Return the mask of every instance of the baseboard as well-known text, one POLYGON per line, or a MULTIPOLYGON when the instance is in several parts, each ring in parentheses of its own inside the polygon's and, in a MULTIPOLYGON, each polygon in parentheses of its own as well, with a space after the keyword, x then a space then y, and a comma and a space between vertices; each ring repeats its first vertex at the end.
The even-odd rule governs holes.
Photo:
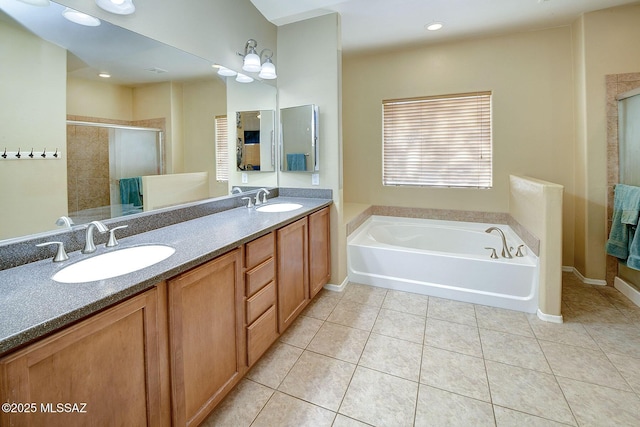
POLYGON ((561 315, 552 315, 541 312, 539 308, 537 311, 537 317, 542 320, 547 322, 556 323, 563 323, 563 316, 561 315))
POLYGON ((605 286, 607 285, 606 280, 598 279, 593 279, 584 277, 578 270, 573 267, 569 266, 563 266, 561 271, 572 273, 582 281, 583 283, 592 285, 605 286))
POLYGON ((624 295, 634 303, 635 305, 640 306, 640 291, 619 277, 615 277, 614 282, 614 287, 620 291, 624 295))
POLYGON ((340 285, 330 284, 325 285, 324 288, 325 289, 336 292, 343 292, 346 287, 349 281, 348 280, 348 275, 340 285))

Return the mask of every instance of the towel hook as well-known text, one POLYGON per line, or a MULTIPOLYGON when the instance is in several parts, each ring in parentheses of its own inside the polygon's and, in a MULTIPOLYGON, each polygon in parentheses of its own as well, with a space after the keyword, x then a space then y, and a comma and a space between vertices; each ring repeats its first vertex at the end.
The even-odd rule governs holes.
POLYGON ((18 151, 16 155, 14 156, 19 159, 21 158, 20 148, 18 148, 18 151))
POLYGON ((0 156, 5 159, 7 158, 7 150, 5 146, 4 153, 0 156))
POLYGON ((53 157, 57 158, 58 156, 58 148, 56 148, 56 150, 54 154, 53 153, 53 157))
POLYGON ((33 146, 30 153, 28 156, 31 158, 35 157, 34 156, 33 151, 33 146))
POLYGON ((46 158, 46 149, 45 147, 43 151, 40 155, 42 158, 46 158))

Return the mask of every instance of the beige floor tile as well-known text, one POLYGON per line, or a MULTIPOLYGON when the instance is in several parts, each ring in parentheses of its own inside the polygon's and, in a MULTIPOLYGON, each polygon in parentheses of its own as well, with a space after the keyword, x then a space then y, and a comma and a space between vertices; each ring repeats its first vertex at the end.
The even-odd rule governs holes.
POLYGON ((588 332, 604 352, 608 354, 611 353, 632 356, 637 356, 640 352, 640 329, 637 325, 628 323, 619 324, 592 323, 585 325, 588 332))
POLYGON ((302 313, 302 315, 322 320, 326 320, 341 299, 342 295, 337 292, 323 290, 312 300, 302 313))
POLYGON ((280 338, 279 341, 305 349, 311 341, 322 325, 323 321, 318 319, 301 315, 291 325, 280 338))
MULTIPOLYGON (((640 358, 633 357, 615 354, 609 354, 608 358, 635 392, 640 394, 640 358)), ((640 356, 639 352, 638 356, 640 356)))
POLYGON ((589 334, 582 323, 566 322, 560 324, 542 321, 536 317, 534 318, 529 318, 530 325, 536 337, 540 340, 542 340, 571 345, 595 350, 600 348, 589 334))
POLYGON ((540 417, 520 412, 494 405, 494 412, 497 427, 560 427, 567 426, 567 424, 560 423, 540 417))
POLYGON ((370 331, 372 329, 380 309, 375 307, 354 302, 343 298, 337 305, 331 314, 327 319, 328 322, 337 323, 342 325, 370 331))
POLYGON ((366 423, 382 427, 388 426, 392 427, 413 426, 418 387, 418 383, 410 381, 359 366, 356 371, 340 408, 339 413, 366 423))
POLYGON ((333 412, 315 405, 279 392, 275 392, 265 407, 261 412, 251 427, 327 427, 331 426, 336 414, 333 412))
POLYGON ((601 299, 595 300, 580 300, 566 301, 568 319, 574 321, 592 324, 602 324, 606 325, 625 324, 629 324, 633 322, 612 304, 603 297, 601 299))
POLYGON ((575 421, 567 403, 554 376, 549 374, 490 361, 486 361, 489 385, 493 403, 497 405, 564 423, 575 425, 575 421))
POLYGON ((381 309, 374 325, 372 331, 379 334, 390 336, 420 344, 422 344, 424 339, 425 325, 426 317, 385 309, 381 309))
POLYGON ((351 301, 370 306, 381 307, 387 293, 387 289, 373 286, 369 286, 350 282, 344 290, 342 299, 346 301, 351 301))
POLYGON ((333 427, 366 427, 371 425, 353 419, 345 416, 341 414, 338 414, 332 426, 333 427))
POLYGON ((422 351, 422 345, 395 338, 372 333, 367 343, 359 363, 359 365, 380 371, 403 378, 414 381, 418 381, 420 374, 422 351))
POLYGON ((472 398, 489 402, 490 397, 484 359, 428 346, 424 346, 420 382, 435 387, 472 398))
POLYGON ((249 427, 253 421, 275 391, 274 390, 252 381, 243 379, 216 408, 212 414, 201 424, 201 427, 249 427))
POLYGON ((552 372, 542 351, 536 339, 497 331, 479 328, 483 352, 485 359, 520 367, 548 373, 552 372))
POLYGON ((308 350, 345 361, 352 363, 357 363, 369 338, 370 332, 333 323, 325 322, 307 347, 308 350))
POLYGON ((449 426, 464 427, 472 426, 476 427, 487 426, 495 426, 492 404, 421 384, 420 386, 415 419, 415 426, 434 426, 445 427, 449 426))
POLYGON ((633 391, 627 383, 618 372, 618 371, 601 350, 592 350, 544 341, 539 343, 555 375, 627 391, 633 391))
POLYGON ((636 394, 565 378, 558 378, 559 383, 578 421, 581 426, 632 426, 637 427, 640 423, 640 400, 636 394))
POLYGON ((479 337, 478 328, 472 326, 449 322, 431 318, 427 318, 424 344, 443 349, 458 352, 477 357, 482 357, 482 350, 479 337))
POLYGON ((477 321, 479 327, 519 335, 530 337, 535 337, 531 328, 526 314, 521 312, 499 308, 477 305, 475 307, 477 321))
POLYGON ((432 317, 437 319, 474 326, 477 326, 475 308, 473 304, 439 298, 431 297, 429 302, 428 313, 428 317, 432 317))
POLYGON ((415 315, 426 317, 429 300, 428 296, 394 290, 388 290, 382 308, 392 310, 398 311, 415 315))
POLYGON ((308 351, 305 351, 301 356, 280 385, 278 390, 290 395, 304 400, 333 411, 337 411, 346 391, 355 369, 356 365, 308 351))
POLYGON ((303 350, 297 347, 282 343, 276 342, 249 371, 246 376, 247 378, 269 387, 273 388, 277 388, 301 355, 303 350))

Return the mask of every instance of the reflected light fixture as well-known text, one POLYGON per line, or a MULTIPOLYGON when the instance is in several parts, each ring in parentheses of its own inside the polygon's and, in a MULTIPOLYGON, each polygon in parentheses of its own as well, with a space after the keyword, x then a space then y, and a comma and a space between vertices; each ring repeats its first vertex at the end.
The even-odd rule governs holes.
POLYGON ((241 73, 237 73, 236 79, 234 79, 238 82, 243 83, 250 83, 254 81, 254 80, 252 77, 245 75, 241 73))
POLYGON ((112 76, 107 72, 100 72, 98 75, 99 77, 104 78, 109 78, 112 76))
POLYGON ((237 75, 237 72, 234 71, 223 66, 216 64, 212 66, 218 69, 217 74, 222 76, 229 77, 233 77, 237 75))
POLYGON ((35 6, 41 6, 41 7, 50 5, 50 1, 48 0, 18 0, 24 3, 29 4, 35 6))
POLYGON ((100 26, 100 20, 94 17, 78 11, 67 7, 61 14, 68 20, 77 24, 87 26, 100 26))
POLYGON ((273 79, 277 78, 275 66, 272 61, 273 51, 269 49, 264 49, 258 54, 256 50, 258 43, 253 39, 249 39, 245 45, 244 54, 238 52, 238 55, 244 57, 242 69, 248 72, 260 72, 259 77, 265 79, 273 79), (262 57, 265 56, 264 62, 262 62, 262 57))
POLYGON ((95 3, 101 8, 111 13, 122 15, 126 15, 133 14, 136 9, 133 0, 95 0, 95 3))
POLYGON ((433 22, 424 26, 429 31, 435 31, 439 30, 443 28, 443 23, 439 22, 433 22))

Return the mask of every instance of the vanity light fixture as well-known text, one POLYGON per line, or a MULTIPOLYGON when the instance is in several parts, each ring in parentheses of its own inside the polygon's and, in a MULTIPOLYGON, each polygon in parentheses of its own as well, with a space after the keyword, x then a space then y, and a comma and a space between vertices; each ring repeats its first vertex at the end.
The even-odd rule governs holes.
POLYGON ((35 6, 40 6, 42 7, 51 5, 49 0, 18 0, 24 3, 29 4, 35 6))
POLYGON ((258 54, 256 50, 258 44, 254 39, 250 39, 245 43, 244 54, 238 52, 238 55, 244 57, 242 70, 250 72, 260 72, 259 77, 265 79, 273 79, 277 78, 275 66, 272 61, 273 51, 269 49, 264 49, 258 54), (265 56, 264 63, 262 60, 263 54, 265 56))
POLYGON ((77 24, 87 26, 100 26, 100 20, 92 16, 83 13, 73 9, 67 7, 61 14, 68 20, 77 24))
POLYGON ((226 77, 233 77, 237 75, 237 72, 234 71, 223 66, 216 64, 212 66, 218 69, 217 74, 226 77))
POLYGON ((243 83, 250 83, 254 81, 254 80, 252 77, 245 75, 241 73, 237 73, 236 79, 234 79, 238 82, 243 83))
POLYGON ((136 9, 133 0, 95 0, 96 4, 101 8, 111 13, 122 15, 126 15, 133 14, 136 9))
POLYGON ((442 27, 443 29, 443 23, 439 22, 433 22, 424 26, 429 31, 436 31, 441 29, 442 27))

